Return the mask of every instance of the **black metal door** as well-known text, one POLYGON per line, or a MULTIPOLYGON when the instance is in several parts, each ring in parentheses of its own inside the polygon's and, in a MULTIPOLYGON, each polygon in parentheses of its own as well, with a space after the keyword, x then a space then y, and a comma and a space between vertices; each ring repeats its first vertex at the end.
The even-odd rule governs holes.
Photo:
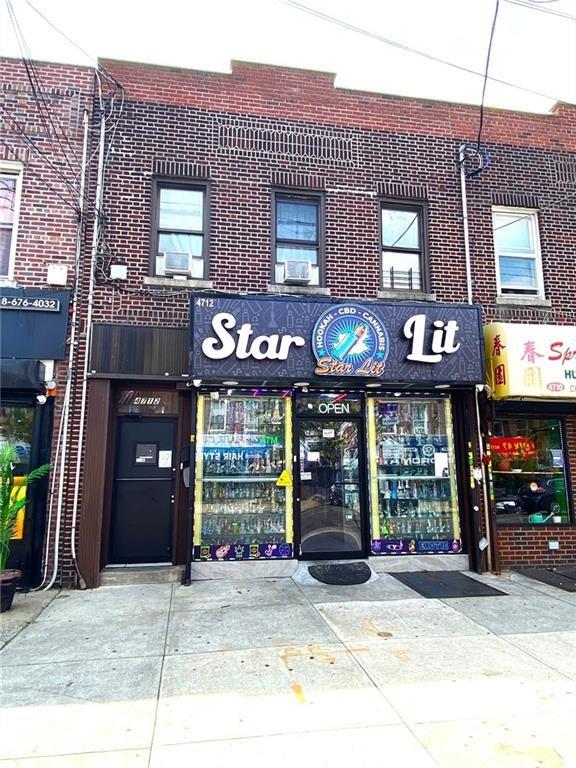
POLYGON ((308 559, 363 557, 366 552, 366 510, 361 473, 365 465, 359 420, 329 419, 298 419, 299 451, 299 480, 298 485, 300 548, 301 556, 308 559))
POLYGON ((118 431, 110 544, 110 564, 172 562, 172 529, 174 502, 175 449, 176 419, 121 417, 118 421, 118 431))

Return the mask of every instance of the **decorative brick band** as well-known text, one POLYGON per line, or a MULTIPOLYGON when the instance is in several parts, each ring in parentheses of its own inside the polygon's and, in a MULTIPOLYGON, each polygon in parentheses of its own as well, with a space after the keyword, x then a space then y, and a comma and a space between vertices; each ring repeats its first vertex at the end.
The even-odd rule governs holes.
POLYGON ((379 182, 377 188, 378 195, 388 197, 392 197, 423 200, 428 198, 428 188, 424 185, 416 185, 397 182, 379 182))
POLYGON ((576 186, 576 158, 566 158, 564 159, 556 159, 553 164, 553 173, 557 184, 567 186, 576 186))
POLYGON ((535 209, 539 208, 539 201, 537 196, 518 193, 502 193, 498 192, 492 194, 492 205, 501 206, 523 208, 530 208, 535 209))
POLYGON ((160 176, 169 176, 183 178, 200 178, 205 179, 210 178, 210 167, 204 164, 192 163, 186 161, 164 160, 156 159, 153 161, 152 174, 160 176))
POLYGON ((217 117, 214 122, 214 144, 220 150, 236 154, 250 154, 259 153, 307 160, 333 163, 341 165, 358 165, 358 139, 345 131, 338 131, 331 128, 313 129, 287 124, 283 125, 276 121, 265 121, 239 117, 217 117))
POLYGON ((294 188, 325 189, 325 178, 320 176, 313 176, 288 172, 273 171, 271 174, 271 184, 275 186, 282 186, 294 188))
POLYGON ((12 161, 16 160, 20 162, 25 163, 29 161, 30 151, 28 147, 19 147, 12 145, 8 145, 0 144, 0 160, 8 160, 12 161))

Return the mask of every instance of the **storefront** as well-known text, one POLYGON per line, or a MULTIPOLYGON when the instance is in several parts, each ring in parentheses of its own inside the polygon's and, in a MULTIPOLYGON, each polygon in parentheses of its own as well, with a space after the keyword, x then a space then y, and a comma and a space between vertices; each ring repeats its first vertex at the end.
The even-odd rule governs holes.
MULTIPOLYGON (((0 442, 12 442, 16 447, 19 459, 15 472, 16 480, 38 466, 51 461, 52 423, 53 419, 55 366, 65 355, 69 294, 65 291, 48 291, 2 288, 0 297, 1 325, 1 361, 0 442)), ((43 540, 46 524, 47 482, 43 479, 26 491, 22 488, 21 493, 30 492, 29 502, 19 516, 12 543, 9 566, 22 570, 23 576, 20 585, 24 589, 38 584, 40 580, 43 540)))
POLYGON ((474 398, 474 386, 484 381, 480 308, 463 305, 335 302, 287 297, 245 297, 202 294, 193 298, 191 308, 190 377, 195 389, 193 431, 191 513, 193 517, 193 559, 203 561, 343 558, 421 554, 457 554, 468 551, 472 536, 469 457, 473 438, 474 414, 466 412, 474 398))
POLYGON ((576 446, 574 440, 576 413, 576 327, 564 326, 494 323, 484 328, 487 360, 487 379, 495 405, 491 442, 492 513, 497 527, 497 535, 504 563, 529 564, 556 556, 560 562, 566 555, 564 544, 573 536, 574 505, 571 478, 576 462, 576 446), (529 546, 509 549, 510 541, 521 535, 529 546))

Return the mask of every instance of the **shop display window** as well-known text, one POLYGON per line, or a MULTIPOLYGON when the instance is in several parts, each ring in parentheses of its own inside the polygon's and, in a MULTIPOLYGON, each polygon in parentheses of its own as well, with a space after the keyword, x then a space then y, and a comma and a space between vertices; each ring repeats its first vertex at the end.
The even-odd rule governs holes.
POLYGON ((30 406, 10 405, 0 406, 0 443, 10 442, 15 445, 18 459, 14 472, 16 476, 28 474, 30 467, 30 458, 34 413, 34 408, 30 406))
POLYGON ((286 456, 291 457, 291 399, 278 394, 255 393, 249 396, 240 394, 224 395, 214 392, 199 396, 195 496, 195 558, 208 560, 287 558, 292 556, 292 478, 286 467, 286 456))
POLYGON ((520 415, 497 420, 494 425, 494 435, 490 441, 492 463, 493 507, 497 524, 558 524, 570 522, 569 513, 565 454, 562 425, 558 419, 527 418, 520 415))
POLYGON ((457 553, 461 551, 461 543, 450 402, 449 398, 409 399, 373 397, 368 399, 368 438, 370 457, 370 492, 372 527, 372 550, 373 554, 446 553, 457 553))
MULTIPOLYGON (((23 476, 29 473, 30 467, 31 450, 34 416, 34 407, 22 405, 2 405, 0 409, 0 445, 9 442, 15 446, 17 455, 17 462, 14 468, 15 482, 15 492, 16 498, 26 498, 26 486, 21 484, 23 476)), ((25 506, 18 514, 13 532, 12 539, 22 539, 23 535, 26 510, 25 506)))

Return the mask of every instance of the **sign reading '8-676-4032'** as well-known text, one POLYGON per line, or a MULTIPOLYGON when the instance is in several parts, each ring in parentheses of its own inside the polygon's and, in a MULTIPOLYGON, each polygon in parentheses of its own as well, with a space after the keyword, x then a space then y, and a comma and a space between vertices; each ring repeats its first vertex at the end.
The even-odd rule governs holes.
POLYGON ((279 297, 204 295, 191 298, 191 322, 190 377, 206 382, 220 382, 226 379, 264 382, 315 378, 319 381, 332 377, 375 378, 384 381, 403 381, 457 383, 480 383, 483 379, 483 363, 480 309, 474 306, 439 304, 400 304, 377 302, 358 303, 279 297))

